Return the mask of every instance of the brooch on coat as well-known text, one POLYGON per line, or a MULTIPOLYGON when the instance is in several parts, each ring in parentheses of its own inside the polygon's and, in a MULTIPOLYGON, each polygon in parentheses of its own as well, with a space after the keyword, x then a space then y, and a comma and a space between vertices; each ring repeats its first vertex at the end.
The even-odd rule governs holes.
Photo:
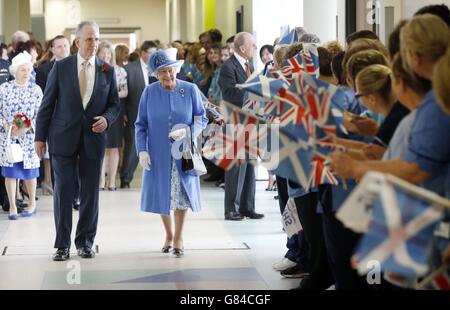
POLYGON ((182 97, 184 97, 184 93, 185 93, 184 89, 180 89, 179 91, 182 97))

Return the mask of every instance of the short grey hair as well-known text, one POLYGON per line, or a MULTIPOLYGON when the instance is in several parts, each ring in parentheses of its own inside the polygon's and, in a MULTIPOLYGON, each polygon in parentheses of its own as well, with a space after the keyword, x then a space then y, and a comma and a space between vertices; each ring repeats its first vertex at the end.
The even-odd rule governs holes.
POLYGON ((235 50, 239 50, 240 47, 243 46, 247 44, 249 44, 248 39, 248 38, 252 38, 252 34, 247 32, 241 32, 237 34, 236 33, 234 40, 234 44, 235 50))
POLYGON ((30 37, 28 33, 19 30, 14 33, 13 32, 12 39, 12 43, 14 44, 20 42, 26 42, 30 40, 30 37))
POLYGON ((99 25, 94 21, 84 21, 80 23, 79 23, 76 29, 75 36, 76 34, 76 38, 80 38, 82 29, 86 26, 90 26, 96 28, 98 31, 99 29, 99 25))

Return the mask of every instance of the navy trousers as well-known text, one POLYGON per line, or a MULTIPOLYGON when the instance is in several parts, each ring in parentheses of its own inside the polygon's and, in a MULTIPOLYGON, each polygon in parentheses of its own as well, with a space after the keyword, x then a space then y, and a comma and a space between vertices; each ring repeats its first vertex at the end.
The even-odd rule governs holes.
POLYGON ((79 218, 77 226, 75 241, 76 248, 87 247, 92 248, 97 229, 98 216, 99 194, 98 189, 102 163, 102 158, 96 159, 88 158, 82 146, 80 146, 78 153, 74 156, 68 157, 52 154, 51 159, 52 168, 54 172, 54 212, 56 232, 55 248, 70 248, 71 244, 72 218, 72 210, 73 202, 77 190, 75 185, 78 175, 80 183, 80 199, 79 218))

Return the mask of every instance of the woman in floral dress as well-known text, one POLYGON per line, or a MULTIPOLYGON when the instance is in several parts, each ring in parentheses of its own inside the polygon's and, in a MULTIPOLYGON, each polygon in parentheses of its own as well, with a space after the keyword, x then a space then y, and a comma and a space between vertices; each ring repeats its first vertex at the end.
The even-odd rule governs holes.
POLYGON ((17 209, 15 202, 17 179, 24 180, 29 196, 29 205, 20 215, 27 217, 33 215, 36 211, 35 197, 36 191, 36 181, 39 174, 39 159, 35 151, 34 145, 35 131, 35 120, 43 95, 40 87, 30 81, 32 69, 32 57, 28 52, 24 51, 13 58, 10 68, 10 72, 15 78, 15 80, 5 83, 0 86, 0 165, 2 168, 1 174, 5 179, 5 183, 10 204, 9 220, 18 220, 17 209), (8 161, 6 153, 7 144, 19 143, 23 152, 23 162, 13 163, 8 161), (15 124, 14 120, 18 114, 25 115, 29 121, 29 126, 25 126, 20 128, 15 124), (11 138, 7 141, 7 134, 11 127, 11 138))

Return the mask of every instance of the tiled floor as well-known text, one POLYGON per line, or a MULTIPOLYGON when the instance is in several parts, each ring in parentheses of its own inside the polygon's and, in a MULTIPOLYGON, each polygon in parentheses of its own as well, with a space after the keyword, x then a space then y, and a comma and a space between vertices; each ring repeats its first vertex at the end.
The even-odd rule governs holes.
MULTIPOLYGON (((164 237, 162 224, 158 215, 144 213, 139 210, 139 188, 114 192, 101 192, 100 201, 100 215, 96 243, 99 252, 95 259, 85 261, 72 254, 72 260, 68 262, 53 262, 50 257, 53 252, 54 226, 51 196, 40 196, 37 214, 30 218, 22 218, 16 222, 8 221, 6 213, 0 213, 0 289, 287 289, 296 285, 298 280, 284 279, 271 268, 272 263, 280 259, 284 253, 286 236, 282 231, 278 203, 273 198, 275 192, 264 192, 265 182, 257 182, 257 211, 267 215, 263 220, 223 221, 223 191, 207 183, 202 185, 203 210, 199 213, 189 213, 185 228, 185 257, 179 259, 160 252, 164 237)), ((79 215, 74 211, 74 224, 79 215)))

